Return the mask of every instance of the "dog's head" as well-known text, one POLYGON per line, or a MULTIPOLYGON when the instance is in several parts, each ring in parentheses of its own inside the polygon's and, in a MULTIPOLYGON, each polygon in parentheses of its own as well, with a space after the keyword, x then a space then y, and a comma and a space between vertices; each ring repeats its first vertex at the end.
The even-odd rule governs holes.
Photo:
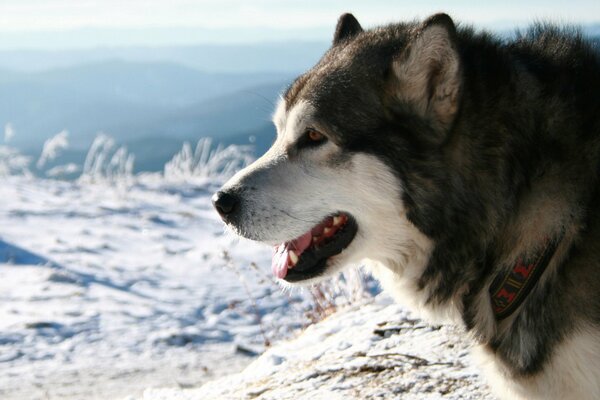
POLYGON ((316 66, 296 80, 281 99, 274 116, 277 138, 269 151, 254 163, 231 178, 212 199, 225 223, 239 235, 275 246, 273 269, 276 276, 289 282, 313 282, 338 271, 344 266, 367 258, 385 261, 411 256, 412 247, 429 232, 416 224, 419 193, 425 191, 430 180, 426 172, 419 170, 425 152, 441 143, 456 114, 461 85, 460 62, 454 45, 455 27, 447 15, 437 15, 421 24, 396 25, 364 32, 353 15, 345 14, 339 19, 332 46, 316 66))

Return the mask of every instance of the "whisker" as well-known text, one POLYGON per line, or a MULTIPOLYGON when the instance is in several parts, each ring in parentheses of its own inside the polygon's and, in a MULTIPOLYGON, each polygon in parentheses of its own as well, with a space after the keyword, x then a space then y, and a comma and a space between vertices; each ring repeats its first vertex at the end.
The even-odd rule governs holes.
POLYGON ((272 100, 261 94, 260 93, 249 90, 245 90, 246 93, 254 95, 262 99, 268 103, 274 108, 276 106, 274 102, 272 100))
POLYGON ((312 223, 312 221, 305 220, 295 216, 286 211, 282 209, 276 208, 276 210, 277 210, 291 218, 299 221, 308 223, 312 223))

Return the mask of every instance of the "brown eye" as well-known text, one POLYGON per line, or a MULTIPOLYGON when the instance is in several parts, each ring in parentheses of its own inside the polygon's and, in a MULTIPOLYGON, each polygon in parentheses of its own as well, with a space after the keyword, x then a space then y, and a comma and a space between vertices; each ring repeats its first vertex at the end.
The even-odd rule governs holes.
POLYGON ((314 142, 320 142, 324 140, 325 139, 324 135, 317 131, 313 129, 308 129, 307 132, 308 139, 309 139, 314 142))
POLYGON ((323 134, 316 130, 311 128, 307 128, 305 132, 299 139, 297 143, 298 149, 308 148, 312 148, 317 147, 323 144, 327 141, 327 137, 323 134))

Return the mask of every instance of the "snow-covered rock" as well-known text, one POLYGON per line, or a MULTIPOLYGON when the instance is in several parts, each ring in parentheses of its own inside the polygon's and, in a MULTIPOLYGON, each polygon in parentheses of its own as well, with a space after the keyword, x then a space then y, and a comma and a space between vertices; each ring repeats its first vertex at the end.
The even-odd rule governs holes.
POLYGON ((242 372, 210 382, 197 389, 148 389, 144 393, 142 400, 257 399, 328 399, 479 399, 492 399, 485 384, 473 365, 469 355, 469 341, 459 329, 447 326, 431 326, 412 316, 382 294, 375 301, 354 306, 334 314, 317 324, 311 326, 295 339, 280 343, 269 349, 242 372))

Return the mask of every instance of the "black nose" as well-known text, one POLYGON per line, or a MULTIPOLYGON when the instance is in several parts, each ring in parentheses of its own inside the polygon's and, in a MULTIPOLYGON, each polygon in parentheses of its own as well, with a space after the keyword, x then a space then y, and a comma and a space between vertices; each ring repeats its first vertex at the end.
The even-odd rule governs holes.
POLYGON ((223 191, 219 191, 213 195, 212 200, 213 205, 220 215, 224 218, 229 215, 233 213, 236 209, 238 204, 238 198, 234 195, 223 191))

